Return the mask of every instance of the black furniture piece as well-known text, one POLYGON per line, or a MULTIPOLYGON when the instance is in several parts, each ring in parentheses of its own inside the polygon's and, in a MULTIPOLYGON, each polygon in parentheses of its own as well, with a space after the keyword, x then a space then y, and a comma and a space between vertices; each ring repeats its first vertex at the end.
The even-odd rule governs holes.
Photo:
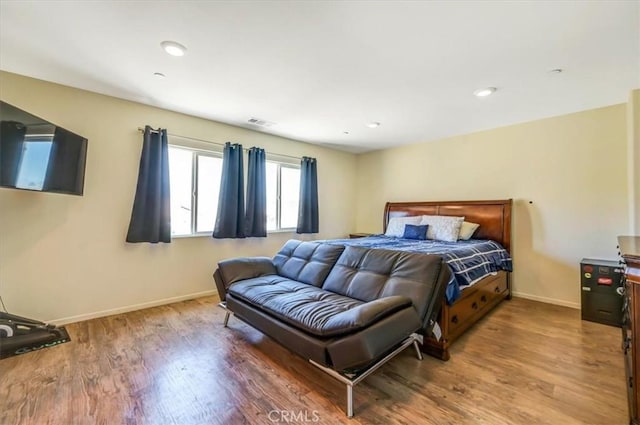
POLYGON ((622 311, 623 299, 622 294, 623 276, 624 270, 618 263, 619 262, 585 258, 580 262, 581 276, 581 314, 582 320, 586 320, 614 326, 621 327, 622 323, 622 311))
POLYGON ((353 417, 353 386, 409 346, 414 345, 418 358, 422 359, 418 343, 423 338, 418 332, 429 335, 437 317, 450 272, 440 256, 434 255, 359 248, 289 240, 273 259, 264 257, 232 259, 220 262, 214 276, 223 307, 227 310, 224 322, 226 327, 231 313, 272 338, 290 350, 307 359, 315 366, 347 385, 347 416, 353 417))
POLYGON ((3 312, 0 312, 0 359, 20 354, 45 348, 69 341, 68 334, 64 328, 59 328, 53 325, 27 318, 3 312))

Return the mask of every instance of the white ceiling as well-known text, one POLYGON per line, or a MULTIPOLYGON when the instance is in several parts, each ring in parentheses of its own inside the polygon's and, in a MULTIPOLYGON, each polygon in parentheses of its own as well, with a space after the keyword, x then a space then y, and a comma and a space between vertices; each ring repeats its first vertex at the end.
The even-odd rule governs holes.
POLYGON ((302 1, 83 1, 0 1, 0 69, 24 75, 249 128, 248 119, 254 116, 277 124, 263 131, 299 140, 359 152, 424 141, 613 104, 625 102, 631 89, 640 87, 640 1, 428 1, 344 1, 340 2, 302 1), (170 57, 159 47, 162 40, 175 40, 189 48, 183 58, 170 57), (482 100, 472 95, 474 89, 497 86, 496 94, 482 100), (374 130, 364 125, 373 120, 383 124, 374 130), (153 72, 164 72, 166 79, 154 78, 153 72), (554 67, 566 70, 560 74, 549 74, 554 67))

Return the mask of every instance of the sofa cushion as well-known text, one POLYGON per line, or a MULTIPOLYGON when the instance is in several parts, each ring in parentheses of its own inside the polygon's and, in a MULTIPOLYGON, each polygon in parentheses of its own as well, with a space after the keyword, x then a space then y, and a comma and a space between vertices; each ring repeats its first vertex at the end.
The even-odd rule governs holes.
POLYGON ((276 255, 273 260, 276 267, 277 273, 281 276, 313 286, 320 287, 344 250, 344 246, 322 244, 314 242, 304 242, 290 239, 276 255))
POLYGON ((235 297, 241 299, 291 325, 299 329, 314 335, 324 337, 333 337, 358 331, 371 325, 401 309, 411 308, 411 300, 403 296, 396 296, 386 297, 368 302, 364 302, 279 276, 271 275, 237 282, 230 287, 228 292, 235 297))
POLYGON ((442 258, 436 255, 377 249, 373 250, 354 246, 347 246, 345 250, 323 284, 322 288, 328 291, 351 298, 366 302, 381 298, 397 295, 410 298, 420 318, 424 320, 437 288, 437 281, 441 276, 442 258))

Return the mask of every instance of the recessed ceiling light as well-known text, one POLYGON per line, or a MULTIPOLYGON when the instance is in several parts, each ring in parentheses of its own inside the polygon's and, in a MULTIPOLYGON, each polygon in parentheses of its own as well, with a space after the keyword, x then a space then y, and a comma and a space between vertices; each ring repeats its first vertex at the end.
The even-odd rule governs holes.
POLYGON ((158 78, 161 79, 165 78, 167 76, 164 74, 159 72, 155 72, 153 75, 158 78))
POLYGON ((372 128, 376 128, 380 126, 381 124, 378 122, 371 122, 367 124, 366 123, 367 127, 372 128))
POLYGON ((183 56, 186 52, 187 48, 184 46, 174 41, 163 41, 161 44, 162 48, 169 54, 173 56, 183 56))
POLYGON ((490 95, 496 91, 497 89, 494 87, 487 87, 487 88, 476 90, 473 94, 478 97, 485 97, 490 95))

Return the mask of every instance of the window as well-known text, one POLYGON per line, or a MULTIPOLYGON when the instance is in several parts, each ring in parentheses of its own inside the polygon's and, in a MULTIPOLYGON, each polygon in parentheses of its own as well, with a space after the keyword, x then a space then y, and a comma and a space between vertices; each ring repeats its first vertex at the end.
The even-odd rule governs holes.
MULTIPOLYGON (((213 230, 217 213, 222 167, 222 153, 176 145, 169 145, 169 159, 171 202, 171 236, 179 236, 204 234, 209 235, 213 230)), ((284 163, 273 161, 266 161, 267 210, 267 231, 274 231, 295 229, 297 225, 300 176, 300 169, 298 165, 284 163)))
POLYGON ((169 146, 169 158, 171 205, 171 235, 187 235, 212 232, 216 218, 222 167, 222 156, 218 153, 175 146, 169 146))
POLYGON ((275 231, 289 229, 297 228, 299 194, 300 176, 300 170, 299 166, 271 161, 266 161, 267 205, 267 231, 275 231))

